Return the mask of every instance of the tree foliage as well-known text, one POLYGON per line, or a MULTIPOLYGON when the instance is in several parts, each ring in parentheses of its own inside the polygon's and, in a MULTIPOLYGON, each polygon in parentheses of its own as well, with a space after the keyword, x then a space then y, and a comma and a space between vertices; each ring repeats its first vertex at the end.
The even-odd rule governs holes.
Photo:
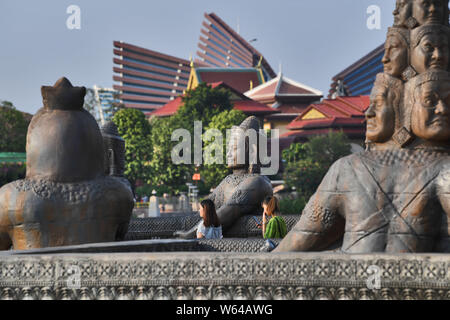
POLYGON ((23 113, 17 110, 11 102, 6 101, 2 101, 0 104, 0 152, 25 152, 26 146, 26 138, 28 127, 30 120, 25 117, 23 113))
POLYGON ((151 137, 151 128, 150 123, 146 120, 145 116, 141 111, 134 109, 121 109, 113 116, 113 121, 118 128, 118 132, 126 142, 126 161, 125 176, 134 186, 138 180, 146 182, 152 177, 150 165, 152 152, 151 137))
MULTIPOLYGON (((171 151, 180 141, 171 141, 171 134, 177 129, 184 129, 188 130, 191 136, 191 150, 194 151, 194 121, 201 121, 202 125, 202 134, 209 128, 215 128, 223 132, 227 129, 242 122, 245 117, 242 112, 232 110, 233 106, 230 98, 230 94, 228 90, 219 87, 213 88, 205 83, 201 83, 196 89, 188 91, 182 99, 182 105, 178 110, 176 114, 168 118, 156 119, 152 120, 152 134, 153 156, 151 164, 154 175, 151 180, 157 186, 164 184, 171 187, 173 191, 184 190, 186 182, 190 182, 193 175, 196 171, 196 167, 194 163, 193 151, 191 155, 191 164, 173 164, 171 157, 171 151)), ((217 184, 228 171, 224 166, 220 164, 199 167, 199 171, 202 176, 202 180, 199 184, 200 191, 207 192, 213 185, 217 184)))
POLYGON ((299 193, 307 199, 315 192, 320 183, 332 164, 339 159, 351 153, 351 146, 347 138, 343 132, 336 133, 331 131, 326 135, 313 137, 307 143, 301 144, 297 143, 290 146, 290 148, 283 151, 283 158, 287 163, 284 173, 284 178, 288 187, 295 187, 299 193))

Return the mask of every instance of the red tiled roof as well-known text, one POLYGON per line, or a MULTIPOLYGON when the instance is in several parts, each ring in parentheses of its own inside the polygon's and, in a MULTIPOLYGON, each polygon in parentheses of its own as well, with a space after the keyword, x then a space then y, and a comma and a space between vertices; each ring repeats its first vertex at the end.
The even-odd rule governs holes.
POLYGON ((326 134, 331 130, 335 132, 343 131, 347 136, 351 137, 360 138, 364 137, 365 133, 365 128, 321 128, 323 129, 302 130, 298 130, 287 132, 281 135, 280 138, 303 138, 305 139, 317 135, 322 135, 326 134))
POLYGON ((182 104, 182 100, 181 96, 173 100, 168 103, 162 107, 151 113, 149 115, 153 116, 157 116, 161 117, 170 116, 176 113, 179 108, 182 104))
POLYGON ((243 100, 241 101, 235 101, 234 104, 234 109, 239 110, 247 114, 272 114, 280 112, 275 109, 269 107, 256 101, 250 100, 243 100))
POLYGON ((330 128, 357 127, 364 129, 365 117, 364 112, 368 107, 370 102, 369 97, 365 96, 359 97, 339 97, 334 100, 325 100, 319 104, 312 104, 287 126, 288 129, 293 130, 300 130, 318 128, 330 128), (323 114, 326 118, 310 119, 302 119, 312 108, 323 114))

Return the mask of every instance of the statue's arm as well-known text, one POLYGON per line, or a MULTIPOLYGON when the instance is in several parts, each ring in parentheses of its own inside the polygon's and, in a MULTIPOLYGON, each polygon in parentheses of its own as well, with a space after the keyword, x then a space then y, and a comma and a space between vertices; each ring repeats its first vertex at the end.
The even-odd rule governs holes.
POLYGON ((230 199, 229 198, 217 212, 219 218, 224 229, 231 227, 236 221, 238 219, 244 215, 248 214, 255 213, 261 208, 261 204, 265 197, 273 195, 273 191, 270 182, 264 176, 255 176, 243 181, 233 193, 230 199))
POLYGON ((338 192, 339 188, 336 184, 338 180, 340 169, 338 165, 333 165, 323 180, 317 191, 310 199, 304 209, 299 221, 294 227, 286 236, 274 251, 275 252, 300 251, 318 251, 326 249, 340 239, 344 235, 345 220, 342 213, 343 201, 344 194, 338 192))
POLYGON ((0 190, 0 250, 8 250, 11 248, 12 244, 11 239, 9 233, 9 225, 10 227, 9 221, 6 199, 5 195, 8 189, 4 188, 0 190))

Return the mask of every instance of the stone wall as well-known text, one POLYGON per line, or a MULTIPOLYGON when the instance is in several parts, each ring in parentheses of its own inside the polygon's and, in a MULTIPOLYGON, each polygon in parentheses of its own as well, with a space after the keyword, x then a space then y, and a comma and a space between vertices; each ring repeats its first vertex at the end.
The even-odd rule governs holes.
POLYGON ((271 254, 253 253, 180 252, 176 253, 125 253, 103 254, 37 254, 25 255, 3 254, 0 261, 0 299, 7 299, 446 299, 450 299, 450 255, 429 254, 412 254, 394 255, 382 254, 360 255, 348 255, 332 253, 289 253, 271 254), (374 267, 380 271, 380 288, 376 290, 368 289, 368 283, 374 267), (74 269, 79 276, 79 283, 73 281, 74 269))

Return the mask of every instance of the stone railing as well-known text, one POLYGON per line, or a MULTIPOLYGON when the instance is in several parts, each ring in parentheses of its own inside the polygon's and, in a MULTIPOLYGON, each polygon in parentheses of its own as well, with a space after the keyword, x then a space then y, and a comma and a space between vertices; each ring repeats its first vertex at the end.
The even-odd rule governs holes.
MULTIPOLYGON (((143 218, 131 219, 128 232, 124 240, 166 239, 173 238, 174 231, 183 230, 188 230, 195 226, 200 220, 199 214, 193 214, 191 215, 169 217, 147 218, 143 218)), ((245 216, 236 221, 236 222, 231 229, 224 233, 224 237, 231 238, 255 238, 262 237, 261 229, 258 229, 255 221, 252 216, 245 216)), ((288 231, 298 222, 300 215, 284 215, 282 216, 286 223, 288 231)))
MULTIPOLYGON (((125 248, 130 251, 153 251, 164 243, 155 241, 114 243, 78 246, 78 250, 82 247, 105 253, 73 253, 76 248, 65 250, 54 248, 22 252, 1 252, 0 263, 0 298, 5 299, 450 299, 450 255, 440 254, 404 254, 394 255, 384 254, 350 255, 335 253, 298 253, 172 252, 161 253, 137 252, 120 253, 125 248), (379 277, 379 287, 373 280, 374 275, 379 277), (72 252, 64 255, 55 253, 72 252)), ((209 245, 195 240, 172 243, 166 241, 165 246, 178 246, 178 250, 190 250, 188 246, 209 245)))

